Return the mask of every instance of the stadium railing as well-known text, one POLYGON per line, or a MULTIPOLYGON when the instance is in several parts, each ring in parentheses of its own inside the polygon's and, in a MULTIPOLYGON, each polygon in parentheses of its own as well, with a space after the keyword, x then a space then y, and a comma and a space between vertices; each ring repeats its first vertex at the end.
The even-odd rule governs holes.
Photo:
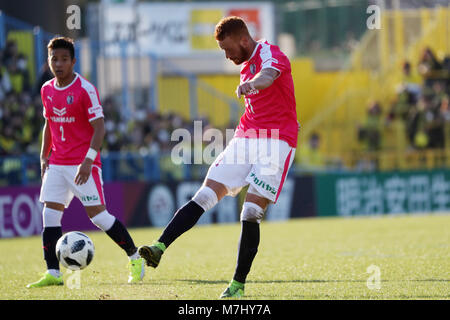
MULTIPOLYGON (((183 181, 191 179, 202 179, 206 173, 208 165, 174 165, 170 158, 170 153, 152 154, 144 154, 137 152, 106 152, 102 154, 102 174, 104 182, 127 181, 144 181, 149 182, 166 181, 183 181)), ((38 155, 27 155, 18 156, 4 156, 0 157, 0 187, 26 185, 38 185, 41 183, 40 170, 40 161, 38 155)))

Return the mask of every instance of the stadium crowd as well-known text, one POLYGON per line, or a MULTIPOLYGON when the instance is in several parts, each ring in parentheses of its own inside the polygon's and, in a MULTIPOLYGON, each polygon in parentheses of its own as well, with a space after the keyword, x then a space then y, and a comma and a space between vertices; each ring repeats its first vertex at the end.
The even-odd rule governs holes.
POLYGON ((381 104, 377 101, 371 103, 368 108, 366 122, 358 128, 358 138, 364 145, 366 150, 375 151, 383 149, 383 132, 397 120, 401 123, 406 139, 406 148, 415 150, 432 149, 442 149, 449 143, 450 111, 449 101, 450 89, 450 57, 446 57, 440 62, 430 48, 425 48, 416 69, 408 61, 404 62, 402 72, 403 78, 397 89, 397 93, 393 103, 384 110, 381 104))
POLYGON ((0 50, 0 151, 0 155, 19 155, 25 152, 32 152, 36 151, 33 141, 39 136, 39 132, 41 128, 41 114, 40 101, 39 97, 36 98, 35 90, 31 83, 27 67, 27 59, 25 55, 18 52, 16 41, 9 40, 3 50, 0 50))
MULTIPOLYGON (((4 49, 0 51, 0 156, 10 155, 17 156, 25 154, 38 154, 40 149, 40 138, 44 120, 42 114, 42 106, 40 91, 42 84, 53 77, 47 63, 43 66, 34 84, 31 83, 29 75, 26 56, 18 52, 17 45, 14 41, 9 41, 4 49)), ((192 129, 192 123, 184 121, 180 116, 173 114, 164 114, 153 113, 142 110, 136 111, 131 119, 126 119, 120 115, 120 107, 113 97, 105 97, 102 102, 104 110, 106 133, 103 151, 140 151, 141 153, 160 154, 168 151, 175 142, 171 141, 170 136, 173 130, 180 127, 192 129)))
MULTIPOLYGON (((450 58, 439 61, 430 49, 426 48, 423 53, 421 61, 415 69, 408 61, 403 64, 403 80, 399 86, 396 98, 388 108, 383 108, 380 103, 374 102, 369 106, 366 122, 358 128, 358 138, 364 145, 366 150, 375 151, 383 149, 383 131, 399 119, 403 124, 408 147, 414 149, 445 148, 446 127, 450 127, 450 109, 449 105, 450 83, 450 58)), ((47 64, 42 67, 34 82, 30 81, 27 57, 18 52, 17 45, 14 41, 9 41, 0 55, 0 156, 20 156, 26 154, 34 155, 39 154, 43 122, 40 88, 42 84, 53 77, 47 64)), ((122 116, 120 105, 112 95, 101 99, 104 110, 106 134, 102 152, 138 152, 145 155, 154 155, 160 158, 160 166, 168 172, 177 172, 169 158, 172 147, 180 141, 171 141, 171 133, 178 128, 186 128, 193 133, 193 122, 184 120, 178 115, 153 113, 146 110, 136 110, 130 119, 122 116)), ((323 160, 314 155, 314 165, 323 166, 323 160)), ((311 150, 315 150, 317 144, 313 136, 311 140, 311 150)), ((209 125, 206 119, 202 119, 204 129, 209 125)), ((302 158, 307 159, 308 155, 302 154, 302 158)), ((174 175, 181 176, 181 171, 174 175)))

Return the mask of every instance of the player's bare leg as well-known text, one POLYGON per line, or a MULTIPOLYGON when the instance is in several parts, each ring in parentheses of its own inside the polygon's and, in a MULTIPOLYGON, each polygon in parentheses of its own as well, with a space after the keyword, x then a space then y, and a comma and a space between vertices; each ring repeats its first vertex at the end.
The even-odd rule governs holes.
POLYGON ((216 205, 228 192, 226 186, 221 183, 210 179, 206 179, 201 187, 197 192, 192 199, 177 211, 172 219, 166 227, 159 239, 150 246, 141 246, 139 249, 139 253, 146 261, 148 266, 156 268, 158 265, 162 255, 168 246, 176 239, 195 225, 203 213, 216 205))
POLYGON ((268 199, 252 193, 252 187, 250 187, 243 206, 241 214, 241 232, 238 250, 237 264, 233 278, 230 284, 221 295, 221 298, 242 297, 244 293, 244 287, 247 275, 250 271, 252 263, 257 253, 260 239, 260 229, 259 225, 263 217, 266 208, 271 201, 268 199))
POLYGON ((42 240, 44 252, 44 257, 47 267, 47 271, 39 281, 27 285, 28 288, 32 288, 43 287, 53 285, 62 285, 63 283, 62 275, 60 271, 59 262, 56 255, 56 244, 58 240, 62 235, 61 222, 62 217, 65 206, 62 204, 54 202, 45 202, 43 212, 43 223, 42 240))
POLYGON ((128 283, 134 283, 140 281, 144 275, 144 260, 139 255, 136 247, 129 233, 124 225, 107 211, 105 205, 97 205, 95 206, 85 206, 86 213, 93 223, 102 230, 120 247, 125 251, 130 260, 129 264, 130 272, 128 283))

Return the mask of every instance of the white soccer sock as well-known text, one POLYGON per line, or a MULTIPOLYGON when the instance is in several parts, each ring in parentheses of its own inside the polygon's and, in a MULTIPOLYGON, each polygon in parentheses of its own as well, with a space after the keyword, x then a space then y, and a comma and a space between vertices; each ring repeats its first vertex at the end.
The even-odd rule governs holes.
POLYGON ((241 213, 241 218, 240 216, 241 221, 246 221, 260 223, 264 216, 264 210, 260 206, 255 203, 251 202, 244 202, 241 213))
POLYGON ((56 269, 49 269, 47 270, 49 274, 53 276, 58 278, 59 276, 60 278, 61 274, 60 270, 56 269))
POLYGON ((60 227, 61 225, 61 220, 63 215, 63 211, 61 211, 53 209, 46 207, 45 206, 42 213, 43 217, 43 224, 44 228, 47 227, 60 227))
POLYGON ((115 217, 110 214, 107 210, 104 211, 91 218, 91 221, 99 228, 104 231, 108 231, 113 225, 116 219, 115 217))
POLYGON ((140 258, 140 256, 137 250, 133 255, 129 256, 128 257, 130 261, 136 260, 140 258))
POLYGON ((216 195, 215 191, 207 186, 202 186, 193 197, 192 200, 198 204, 199 206, 203 208, 205 212, 214 207, 218 202, 217 193, 216 195))

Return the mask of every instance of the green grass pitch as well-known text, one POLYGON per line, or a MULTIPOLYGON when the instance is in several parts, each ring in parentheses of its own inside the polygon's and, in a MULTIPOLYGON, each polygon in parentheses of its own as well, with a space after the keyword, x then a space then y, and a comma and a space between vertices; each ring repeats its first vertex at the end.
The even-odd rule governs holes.
MULTIPOLYGON (((262 222, 261 227, 261 243, 245 288, 246 299, 300 300, 305 299, 450 299, 450 215, 402 215, 398 216, 344 218, 317 218, 299 219, 282 222, 262 222), (372 265, 379 270, 379 282, 375 282, 377 273, 368 267, 372 265), (380 288, 373 287, 378 283, 380 288)), ((147 268, 143 283, 136 285, 127 284, 127 257, 103 232, 88 232, 96 247, 94 259, 90 266, 81 272, 76 283, 74 276, 63 269, 66 285, 58 287, 27 289, 25 284, 35 281, 45 269, 40 237, 5 239, 0 240, 0 299, 173 299, 200 300, 217 299, 230 280, 234 272, 240 224, 197 226, 176 240, 166 252, 157 269, 147 268), (70 290, 69 281, 75 287, 70 290)), ((161 229, 151 228, 129 229, 137 245, 150 243, 160 235, 161 229)))

